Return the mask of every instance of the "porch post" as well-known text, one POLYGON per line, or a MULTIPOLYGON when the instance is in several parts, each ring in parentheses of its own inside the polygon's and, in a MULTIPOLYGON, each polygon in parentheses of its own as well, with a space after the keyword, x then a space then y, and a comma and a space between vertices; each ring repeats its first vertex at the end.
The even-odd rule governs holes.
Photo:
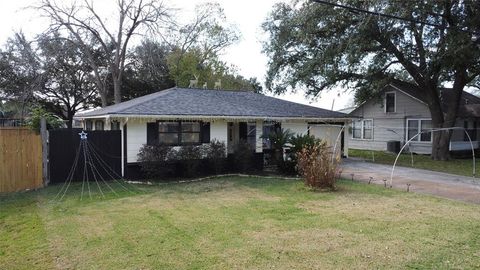
POLYGON ((262 153, 263 151, 263 140, 261 137, 263 134, 263 120, 257 120, 256 123, 256 143, 255 152, 258 153, 262 153))
POLYGON ((124 151, 125 151, 124 146, 124 121, 120 121, 121 139, 121 176, 124 177, 125 175, 125 170, 124 166, 125 162, 125 158, 124 151))

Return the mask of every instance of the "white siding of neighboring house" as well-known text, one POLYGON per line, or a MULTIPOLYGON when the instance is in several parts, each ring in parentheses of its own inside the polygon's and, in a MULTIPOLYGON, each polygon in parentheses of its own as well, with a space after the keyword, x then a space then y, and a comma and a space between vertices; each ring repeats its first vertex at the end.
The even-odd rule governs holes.
MULTIPOLYGON (((471 150, 472 146, 475 149, 479 148, 480 144, 478 140, 478 138, 480 135, 480 122, 477 122, 477 138, 470 138, 472 141, 472 145, 466 136, 465 135, 465 131, 460 129, 454 130, 452 134, 450 146, 450 150, 455 151, 468 150, 466 151, 471 150)), ((459 127, 465 127, 465 121, 469 122, 467 128, 472 129, 475 127, 474 120, 470 119, 466 120, 467 119, 458 119, 456 122, 456 126, 459 127)))
MULTIPOLYGON (((411 118, 425 118, 430 119, 430 113, 427 106, 420 101, 400 91, 386 91, 396 93, 396 111, 393 113, 385 113, 384 99, 379 101, 370 100, 352 112, 351 115, 365 119, 373 119, 373 138, 368 140, 353 138, 353 133, 350 127, 346 135, 350 138, 349 147, 355 149, 382 150, 386 150, 387 146, 387 141, 394 140, 399 141, 403 144, 406 140, 406 119, 411 118)), ((431 143, 427 142, 412 142, 410 147, 412 151, 419 153, 431 153, 431 143)))

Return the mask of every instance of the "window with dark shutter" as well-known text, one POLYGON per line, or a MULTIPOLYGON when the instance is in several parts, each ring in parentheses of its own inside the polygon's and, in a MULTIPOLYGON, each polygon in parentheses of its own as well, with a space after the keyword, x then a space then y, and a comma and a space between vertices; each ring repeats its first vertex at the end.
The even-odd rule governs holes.
POLYGON ((201 125, 201 135, 202 139, 201 142, 204 143, 209 143, 210 141, 210 123, 208 122, 202 122, 201 125))
MULTIPOLYGON (((197 121, 160 121, 156 123, 157 125, 157 136, 159 144, 170 145, 174 146, 177 145, 184 145, 199 144, 203 142, 202 131, 203 131, 201 122, 197 121)), ((208 140, 210 139, 208 133, 208 140)))
POLYGON ((158 144, 158 125, 155 121, 154 123, 147 123, 147 145, 153 145, 158 144))

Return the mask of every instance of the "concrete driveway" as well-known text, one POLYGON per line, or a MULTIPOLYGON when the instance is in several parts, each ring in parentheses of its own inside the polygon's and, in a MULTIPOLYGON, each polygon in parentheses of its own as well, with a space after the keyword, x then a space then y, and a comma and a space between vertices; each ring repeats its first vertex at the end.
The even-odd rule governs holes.
MULTIPOLYGON (((467 202, 480 204, 480 178, 467 177, 444 173, 405 167, 400 167, 396 166, 394 174, 392 187, 398 189, 407 191, 407 184, 411 184, 409 188, 411 192, 416 192, 467 202)), ((342 165, 342 177, 350 179, 352 174, 354 174, 354 180, 358 181, 367 182, 373 177, 373 184, 385 185, 383 179, 387 179, 387 186, 390 186, 390 174, 393 166, 388 165, 384 165, 349 159, 344 159, 342 165)))

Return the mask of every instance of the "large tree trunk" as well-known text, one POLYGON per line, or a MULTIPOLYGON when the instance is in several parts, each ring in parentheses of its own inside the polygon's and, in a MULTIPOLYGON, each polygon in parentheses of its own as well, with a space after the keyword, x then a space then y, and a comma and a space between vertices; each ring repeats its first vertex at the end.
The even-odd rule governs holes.
POLYGON ((432 153, 431 158, 434 160, 449 160, 450 158, 449 144, 450 144, 451 133, 450 129, 445 131, 438 131, 433 133, 432 149, 432 153))
POLYGON ((105 93, 101 93, 104 91, 102 91, 99 93, 101 101, 101 105, 102 107, 106 107, 108 105, 107 96, 105 93))
POLYGON ((73 123, 73 118, 75 113, 72 110, 68 109, 67 112, 67 123, 66 121, 67 127, 68 129, 72 129, 73 123))
MULTIPOLYGON (((429 109, 432 117, 432 128, 450 128, 455 127, 458 111, 464 86, 465 86, 466 73, 462 70, 461 70, 455 74, 455 80, 453 85, 453 89, 447 91, 452 91, 448 97, 448 99, 446 94, 443 101, 440 100, 437 87, 429 87, 427 93, 430 97, 429 109), (444 102, 445 113, 442 107, 441 102, 444 102)), ((432 149, 432 154, 431 156, 433 160, 450 160, 450 150, 449 152, 450 141, 453 129, 448 129, 448 130, 433 132, 432 149)))
MULTIPOLYGON (((432 133, 432 149, 431 158, 434 160, 449 160, 450 158, 449 145, 451 134, 450 130, 446 130, 444 131, 436 131, 432 133)), ((429 86, 427 95, 431 96, 429 99, 430 101, 428 106, 429 108, 432 120, 432 128, 435 129, 454 127, 450 126, 446 125, 444 113, 442 109, 441 103, 438 97, 437 90, 436 86, 429 86)))
POLYGON ((114 77, 113 79, 114 93, 114 103, 116 104, 121 103, 121 97, 122 99, 121 92, 121 83, 120 79, 118 79, 114 77))

